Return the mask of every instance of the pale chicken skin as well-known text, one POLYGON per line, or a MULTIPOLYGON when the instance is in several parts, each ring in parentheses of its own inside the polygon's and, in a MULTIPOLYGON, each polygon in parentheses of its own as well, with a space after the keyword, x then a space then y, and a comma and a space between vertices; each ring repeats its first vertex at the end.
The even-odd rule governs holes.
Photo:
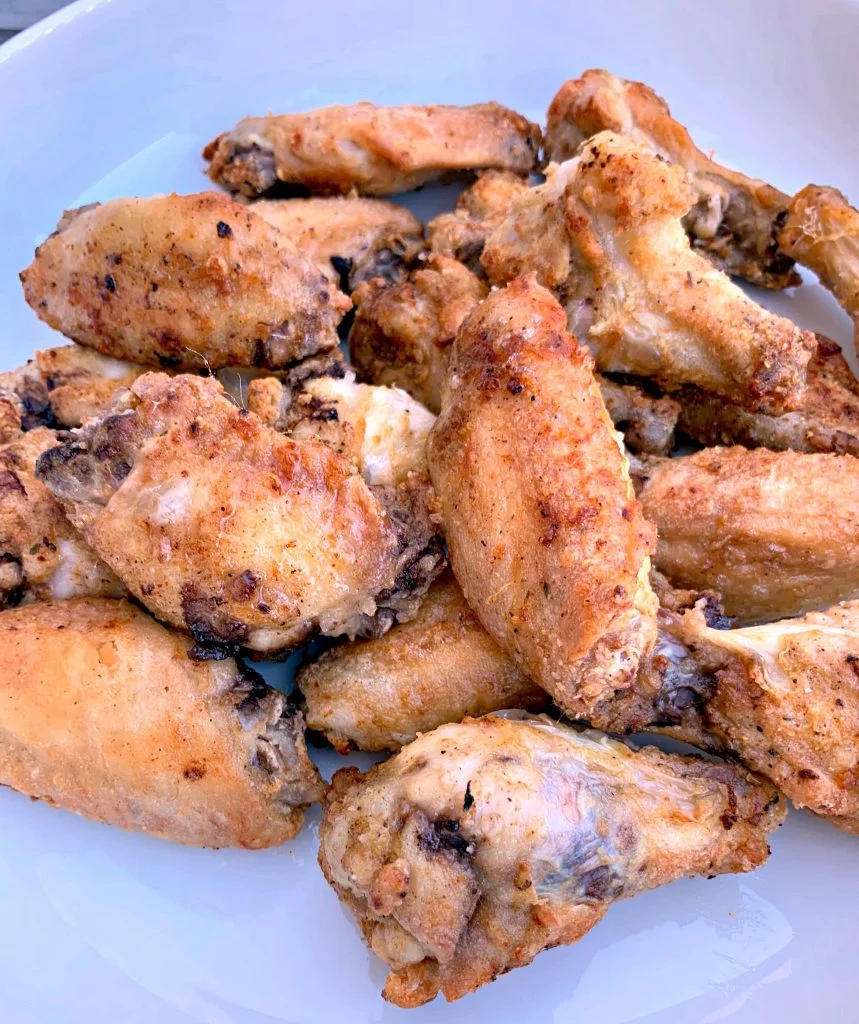
POLYGON ((383 508, 353 467, 330 448, 316 441, 297 441, 281 435, 230 402, 214 379, 150 374, 133 383, 128 408, 101 421, 91 421, 67 444, 42 455, 37 471, 94 550, 109 564, 136 598, 167 624, 192 633, 200 644, 240 644, 260 652, 292 648, 317 629, 333 635, 359 633, 365 617, 376 613, 375 596, 395 583, 398 537, 383 508))
POLYGON ((118 199, 67 213, 51 236, 36 251, 34 262, 20 274, 26 299, 40 318, 73 340, 119 360, 198 371, 229 366, 261 366, 272 369, 337 345, 337 325, 351 304, 284 235, 246 207, 220 193, 118 199))
POLYGON ((593 376, 593 360, 567 331, 564 311, 551 294, 528 275, 493 293, 466 318, 454 344, 440 414, 431 434, 428 451, 431 476, 438 497, 453 570, 467 600, 489 633, 528 676, 544 687, 569 714, 614 731, 635 727, 642 709, 635 683, 638 666, 655 641, 656 600, 647 581, 655 532, 645 520, 633 493, 627 462, 593 376))
POLYGON ((91 596, 123 596, 124 588, 115 575, 87 544, 65 517, 61 508, 48 489, 34 474, 39 455, 60 443, 61 438, 51 429, 37 427, 0 446, 0 609, 24 602, 91 596))
POLYGON ((512 110, 493 102, 464 106, 410 106, 386 107, 363 102, 348 106, 332 106, 301 113, 244 118, 236 127, 213 140, 203 151, 211 179, 230 190, 250 196, 262 195, 279 182, 305 187, 315 194, 347 194, 354 189, 361 195, 384 196, 411 190, 440 178, 471 173, 485 168, 506 169, 526 176, 535 166, 541 143, 540 128, 512 110))
POLYGON ((491 282, 499 283, 534 269, 541 283, 555 290, 567 308, 570 330, 591 345, 599 370, 655 378, 666 390, 693 383, 754 411, 778 414, 801 407, 805 395, 807 364, 815 349, 814 335, 760 307, 709 261, 691 248, 681 222, 695 198, 683 167, 669 163, 635 140, 606 131, 589 140, 580 157, 550 169, 546 183, 524 193, 487 241, 481 259, 491 282))
POLYGON ((283 695, 265 685, 259 675, 232 660, 200 662, 187 657, 190 641, 169 631, 127 601, 91 598, 31 605, 0 612, 0 783, 35 798, 105 823, 194 846, 259 848, 276 845, 295 837, 302 824, 304 807, 323 796, 325 787, 306 753, 302 716, 286 704, 283 695))
POLYGON ((413 621, 395 626, 381 638, 338 646, 299 670, 295 681, 305 697, 308 728, 321 732, 341 753, 353 748, 367 751, 398 750, 418 735, 447 723, 508 708, 539 710, 547 703, 547 693, 526 678, 484 629, 466 602, 451 574, 433 584, 413 621))
POLYGON ((859 602, 851 601, 797 618, 737 629, 708 628, 699 609, 680 616, 663 614, 659 641, 650 668, 662 678, 661 720, 671 734, 702 748, 739 757, 746 766, 771 780, 798 807, 808 809, 847 831, 859 832, 859 627, 859 602))
POLYGON ((559 162, 573 158, 584 141, 605 130, 629 136, 658 155, 686 169, 693 192, 694 204, 683 219, 692 244, 726 272, 767 288, 783 288, 800 284, 792 259, 779 249, 778 233, 786 215, 789 197, 766 183, 720 165, 696 147, 687 129, 671 116, 667 103, 643 83, 622 79, 602 69, 590 69, 579 78, 564 82, 548 109, 545 145, 546 159, 559 162))
POLYGON ((653 564, 677 586, 720 593, 726 614, 742 624, 796 615, 859 596, 859 460, 831 454, 814 454, 735 447, 705 449, 693 455, 647 463, 645 484, 638 492, 645 516, 656 527, 659 538, 653 564))
POLYGON ((405 277, 409 265, 425 247, 422 223, 406 208, 384 200, 351 196, 258 200, 251 207, 252 211, 284 233, 305 257, 315 264, 330 283, 350 292, 363 282, 378 277, 392 283, 405 277))
POLYGON ((767 836, 784 819, 785 804, 774 789, 738 767, 664 753, 652 747, 637 751, 592 731, 579 732, 542 718, 513 713, 444 726, 417 739, 395 756, 362 776, 356 768, 336 773, 320 827, 320 863, 328 881, 356 917, 369 947, 391 968, 382 995, 400 1007, 417 1007, 441 993, 449 1000, 458 999, 513 968, 526 965, 545 948, 576 942, 599 922, 613 902, 684 877, 750 871, 767 861, 767 836))
POLYGON ((403 389, 433 412, 439 412, 441 392, 447 369, 450 347, 465 316, 487 293, 486 285, 461 263, 449 256, 431 255, 424 263, 416 268, 405 281, 389 286, 382 281, 370 281, 359 287, 352 298, 357 309, 349 337, 350 355, 361 378, 374 384, 395 386, 403 389))

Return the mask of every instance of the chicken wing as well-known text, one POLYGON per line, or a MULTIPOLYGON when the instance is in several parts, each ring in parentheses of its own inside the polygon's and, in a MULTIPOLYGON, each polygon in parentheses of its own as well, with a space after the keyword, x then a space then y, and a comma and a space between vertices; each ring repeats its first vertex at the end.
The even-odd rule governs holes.
POLYGON ((363 776, 354 768, 336 773, 320 827, 320 863, 327 879, 356 917, 368 944, 391 968, 382 995, 400 1007, 416 1007, 442 993, 449 1001, 464 996, 510 969, 528 964, 542 949, 575 942, 599 922, 613 902, 687 876, 749 871, 764 863, 768 855, 767 835, 784 819, 785 807, 776 790, 738 768, 646 748, 638 751, 592 731, 581 732, 516 712, 440 727, 363 776))
POLYGON ((454 344, 440 415, 430 436, 428 452, 432 480, 441 504, 444 529, 456 578, 485 628, 526 674, 548 690, 565 711, 616 732, 636 725, 640 701, 634 687, 637 667, 654 642, 656 602, 647 579, 654 534, 635 500, 623 451, 594 380, 590 355, 566 331, 565 311, 531 275, 494 292, 466 318, 454 344))
POLYGON ((219 193, 119 199, 66 213, 55 232, 37 250, 33 263, 21 273, 25 297, 39 317, 74 340, 113 358, 152 365, 201 370, 236 365, 275 368, 338 344, 336 326, 350 306, 349 300, 306 260, 285 236, 246 207, 219 193))
POLYGON ((286 842, 300 830, 305 805, 322 797, 325 787, 306 753, 302 715, 286 705, 283 695, 267 687, 259 675, 232 659, 199 663, 186 656, 191 642, 170 632, 128 602, 98 598, 23 606, 0 613, 0 702, 3 726, 0 742, 0 782, 28 795, 103 822, 195 846, 260 848, 286 842))
POLYGON ((35 600, 62 599, 84 596, 123 596, 124 588, 114 574, 88 546, 67 520, 61 508, 44 484, 34 476, 39 455, 60 443, 59 435, 45 427, 37 427, 0 446, 0 609, 35 600))
POLYGON ((65 427, 78 427, 86 418, 106 416, 122 392, 127 391, 135 380, 150 369, 146 366, 112 358, 82 345, 70 344, 36 352, 35 363, 46 387, 53 414, 59 424, 65 427))
POLYGON ((370 281, 360 286, 352 296, 357 310, 349 338, 350 354, 361 378, 375 384, 400 387, 435 413, 440 409, 442 383, 446 373, 450 346, 465 316, 487 293, 487 287, 462 264, 447 256, 431 255, 425 263, 412 272, 407 280, 391 286, 379 281, 370 281))
POLYGON ((545 145, 547 159, 559 162, 572 158, 586 139, 606 130, 630 136, 654 153, 683 167, 689 175, 694 204, 684 217, 684 226, 694 247, 704 252, 721 270, 767 288, 783 288, 800 284, 792 259, 779 249, 778 232, 786 215, 789 197, 764 182, 718 164, 696 147, 686 128, 672 118, 666 102, 644 84, 625 80, 604 70, 593 69, 561 86, 548 109, 545 145))
POLYGON ((708 628, 700 609, 679 616, 662 613, 660 638, 651 664, 664 681, 659 711, 670 732, 686 741, 718 753, 731 752, 750 768, 772 780, 797 806, 807 808, 850 832, 859 828, 859 612, 859 602, 852 601, 798 618, 731 630, 708 628))
POLYGON ((748 448, 765 447, 778 451, 790 449, 802 452, 829 452, 859 456, 859 384, 837 344, 818 334, 816 351, 809 363, 805 399, 798 410, 774 417, 754 412, 693 386, 682 387, 673 396, 679 404, 678 429, 707 446, 740 444, 748 448))
POLYGON ((410 211, 393 203, 382 200, 349 196, 341 197, 276 200, 259 200, 251 206, 252 211, 286 234, 304 256, 314 263, 331 284, 350 292, 363 282, 379 276, 391 284, 405 277, 408 266, 425 247, 422 224, 410 211))
POLYGON ((675 429, 681 410, 680 406, 672 397, 651 395, 640 386, 629 382, 621 383, 596 374, 603 402, 616 428, 623 434, 626 447, 632 452, 666 456, 674 446, 675 429))
POLYGON ((413 106, 385 107, 363 102, 348 106, 332 106, 302 113, 245 118, 231 131, 218 136, 202 151, 211 179, 230 190, 253 196, 267 192, 278 182, 301 186, 320 194, 346 194, 354 189, 362 195, 385 196, 414 189, 435 180, 489 168, 506 169, 526 176, 535 165, 542 139, 539 127, 513 111, 494 102, 465 106, 413 106))
POLYGON ((433 584, 413 621, 393 627, 383 638, 335 647, 298 671, 296 681, 305 698, 307 726, 322 733, 343 754, 353 747, 367 751, 394 750, 414 740, 417 734, 463 718, 508 708, 539 710, 548 702, 546 693, 525 677, 481 626, 452 576, 447 576, 433 584))
POLYGON ((128 409, 85 425, 74 440, 42 455, 37 472, 61 503, 73 524, 143 604, 165 623, 192 633, 200 644, 241 644, 258 651, 277 651, 295 646, 317 628, 326 634, 355 634, 376 611, 376 596, 395 583, 399 538, 378 500, 346 460, 319 442, 293 440, 273 431, 226 399, 219 384, 210 378, 148 374, 132 384, 128 409))
POLYGON ((592 138, 580 157, 553 168, 545 184, 528 191, 513 204, 510 215, 489 236, 481 258, 491 282, 506 281, 527 270, 535 270, 541 282, 557 292, 567 306, 570 330, 591 343, 599 370, 653 377, 668 389, 690 382, 755 411, 777 414, 801 407, 804 398, 807 365, 815 347, 814 336, 757 305, 705 258, 690 248, 680 221, 695 199, 683 168, 667 162, 636 141, 606 131, 592 138))
POLYGON ((845 196, 834 188, 809 185, 791 199, 787 217, 779 237, 780 244, 785 252, 815 272, 824 286, 829 289, 853 320, 857 352, 859 352, 859 211, 852 207, 845 196))
POLYGON ((859 596, 859 460, 831 454, 813 454, 734 447, 705 449, 693 455, 647 463, 647 481, 638 493, 645 515, 657 528, 658 542, 653 564, 677 586, 713 590, 722 596, 726 613, 742 624, 800 614, 859 596))
POLYGON ((38 427, 52 427, 56 425, 47 389, 34 361, 30 360, 24 365, 13 370, 0 372, 0 443, 14 439, 19 433, 38 427))

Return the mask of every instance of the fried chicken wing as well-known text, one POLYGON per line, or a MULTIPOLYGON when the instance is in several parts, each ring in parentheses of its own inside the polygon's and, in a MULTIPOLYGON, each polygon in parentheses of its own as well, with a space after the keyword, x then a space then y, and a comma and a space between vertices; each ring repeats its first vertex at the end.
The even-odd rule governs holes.
POLYGON ((258 200, 251 207, 252 211, 283 232, 306 258, 313 262, 332 284, 350 292, 363 282, 379 276, 390 283, 403 279, 409 265, 425 247, 422 224, 409 210, 388 201, 352 196, 258 200))
POLYGON ((489 168, 506 169, 526 176, 534 167, 541 143, 540 128, 512 110, 493 102, 466 106, 412 106, 386 107, 363 102, 348 106, 331 106, 303 113, 245 118, 231 131, 217 137, 202 151, 212 180, 231 190, 253 197, 267 192, 278 182, 306 187, 315 194, 346 194, 354 189, 362 195, 385 196, 414 189, 437 179, 489 168))
POLYGON ((114 574, 88 546, 67 520, 61 508, 44 484, 34 476, 39 455, 60 443, 57 433, 44 427, 37 427, 0 446, 0 609, 26 602, 89 596, 123 596, 124 588, 114 574))
POLYGON ((616 428, 623 433, 626 447, 633 452, 657 455, 667 455, 674 445, 675 429, 681 410, 680 405, 670 396, 651 396, 641 387, 631 383, 621 383, 596 374, 604 404, 616 428))
POLYGON ((657 528, 658 542, 653 564, 677 586, 713 590, 722 596, 726 613, 742 624, 795 615, 859 596, 859 460, 831 454, 813 454, 734 447, 706 449, 689 456, 649 463, 639 497, 646 517, 657 528))
POLYGON ((859 211, 852 207, 844 194, 833 188, 809 185, 791 199, 787 217, 779 237, 780 245, 785 252, 815 272, 824 286, 829 289, 854 322, 856 346, 859 353, 859 211))
POLYGON ((86 418, 106 416, 122 392, 127 391, 136 379, 151 369, 142 365, 112 358, 79 344, 71 344, 36 352, 35 361, 39 373, 46 386, 53 414, 59 424, 65 427, 78 427, 86 418))
POLYGON ((778 232, 786 215, 789 197, 766 183, 720 165, 696 147, 686 128, 673 118, 665 101, 643 83, 627 81, 601 69, 592 69, 562 85, 549 107, 545 142, 547 159, 559 162, 572 158, 586 139, 606 130, 629 136, 659 156, 683 167, 689 176, 694 204, 684 216, 684 225, 692 243, 725 272, 769 288, 783 288, 800 284, 792 259, 779 249, 778 232))
POLYGON ((470 715, 474 716, 511 707, 539 711, 548 701, 545 692, 525 677, 487 633, 469 607, 453 577, 448 575, 433 584, 413 621, 396 626, 379 639, 337 646, 301 669, 295 679, 305 698, 308 727, 323 733, 335 747, 345 753, 353 746, 363 751, 396 750, 415 739, 416 735, 470 715))
POLYGON ((564 310, 531 275, 494 292, 466 318, 454 344, 441 413, 431 434, 428 451, 432 480, 441 503, 444 529, 456 578, 485 628, 527 675, 548 690, 567 712, 616 731, 636 725, 639 706, 634 684, 638 665, 654 642, 656 602, 647 579, 654 536, 635 499, 623 451, 600 396, 589 354, 567 331, 564 310))
POLYGON ((805 807, 850 832, 859 829, 859 647, 859 602, 852 601, 798 618, 738 629, 714 629, 707 626, 700 610, 690 611, 681 616, 665 615, 652 665, 664 680, 660 708, 671 732, 690 743, 719 752, 732 752, 747 766, 772 780, 798 807, 805 807))
POLYGON ((668 390, 690 382, 755 411, 777 414, 801 407, 804 398, 807 366, 815 347, 814 336, 757 305, 705 258, 691 249, 680 222, 695 198, 682 167, 668 163, 635 140, 604 131, 591 139, 581 156, 552 169, 545 184, 530 190, 512 205, 510 214, 489 236, 481 258, 490 280, 497 284, 530 269, 536 271, 541 282, 556 291, 568 309, 570 331, 590 342, 599 370, 653 377, 668 390))
POLYGON ((191 632, 200 643, 241 644, 258 651, 276 651, 297 645, 316 629, 332 635, 358 633, 364 618, 376 612, 375 597, 395 583, 398 549, 397 533, 377 499, 347 461, 322 443, 285 438, 230 402, 212 378, 148 374, 131 385, 129 408, 85 425, 72 441, 42 455, 37 473, 62 504, 70 520, 140 601, 167 624, 191 632))
POLYGON ((784 803, 773 788, 738 768, 646 748, 638 751, 592 731, 581 732, 522 714, 473 719, 423 735, 394 757, 363 775, 353 768, 336 773, 320 827, 320 863, 328 881, 357 918, 369 947, 391 967, 382 995, 400 1007, 416 1007, 442 993, 449 1001, 465 995, 510 969, 526 965, 543 949, 575 942, 597 924, 613 902, 687 876, 749 871, 764 863, 768 855, 767 835, 784 819, 784 803))
POLYGON ((286 706, 283 695, 265 685, 259 675, 233 660, 199 662, 187 657, 190 641, 170 632, 127 601, 94 598, 30 605, 0 613, 0 782, 28 795, 103 822, 196 846, 261 848, 293 839, 301 827, 304 806, 322 797, 324 785, 306 753, 302 716, 286 706))
POLYGON ((276 368, 338 344, 336 326, 349 307, 349 299, 327 281, 284 235, 246 207, 219 193, 118 199, 67 213, 54 233, 37 250, 33 263, 21 273, 25 298, 40 318, 75 341, 116 359, 199 371, 237 365, 276 368))

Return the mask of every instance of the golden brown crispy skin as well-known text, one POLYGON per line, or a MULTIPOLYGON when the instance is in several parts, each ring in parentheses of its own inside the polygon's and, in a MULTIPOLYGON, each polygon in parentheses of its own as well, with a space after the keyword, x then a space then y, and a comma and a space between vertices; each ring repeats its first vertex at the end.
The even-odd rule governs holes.
POLYGON ((462 264, 447 256, 431 255, 424 264, 412 272, 406 281, 390 286, 381 281, 370 281, 360 286, 352 296, 357 309, 349 338, 350 354, 361 378, 375 384, 395 386, 405 390, 434 413, 440 409, 441 390, 447 369, 449 348, 465 316, 487 293, 486 286, 462 264))
POLYGON ((335 647, 299 671, 296 681, 305 698, 308 727, 321 732, 343 754, 353 747, 366 751, 396 750, 415 739, 416 735, 470 715, 475 716, 507 708, 542 709, 548 700, 545 692, 524 676, 489 635, 469 607, 451 574, 432 585, 414 620, 394 627, 383 638, 335 647))
POLYGON ((422 224, 410 211, 389 201, 354 196, 339 196, 256 201, 251 208, 255 213, 286 234, 304 256, 316 265, 333 285, 352 291, 363 282, 380 276, 391 284, 405 277, 409 265, 425 247, 422 224))
POLYGON ((137 378, 149 370, 147 366, 115 359, 80 345, 70 344, 36 352, 35 361, 39 372, 46 385, 53 413, 58 423, 66 427, 78 427, 86 418, 106 416, 122 393, 126 391, 137 378))
POLYGON ((657 651, 652 664, 662 679, 661 708, 665 721, 675 725, 668 731, 693 744, 721 752, 734 752, 747 766, 772 780, 796 805, 828 817, 831 823, 850 831, 859 828, 859 626, 859 602, 852 601, 798 618, 732 630, 708 628, 700 609, 678 616, 663 614, 657 651))
POLYGON ((676 424, 681 411, 680 405, 670 396, 653 396, 636 384, 619 382, 597 375, 603 401, 615 427, 623 433, 626 447, 631 451, 657 455, 667 455, 674 445, 676 424))
POLYGON ((197 662, 188 657, 189 641, 168 631, 127 601, 93 598, 30 605, 0 613, 0 782, 28 795, 107 823, 195 846, 261 848, 292 839, 301 827, 304 805, 321 798, 325 787, 305 751, 303 718, 256 674, 232 660, 197 662))
POLYGON ((55 447, 61 440, 54 431, 39 426, 0 446, 0 608, 34 600, 63 599, 84 596, 123 596, 124 588, 114 574, 89 547, 64 516, 61 508, 45 485, 35 477, 36 461, 42 453, 55 447))
POLYGON ((75 341, 120 360, 200 371, 236 365, 276 368, 338 344, 336 327, 350 303, 282 234, 248 209, 225 195, 209 193, 119 199, 66 214, 55 233, 37 249, 33 263, 21 273, 25 297, 40 318, 75 341))
POLYGON ((655 526, 659 537, 654 563, 675 585, 701 590, 712 589, 722 596, 726 613, 741 624, 796 615, 859 595, 859 460, 842 456, 735 447, 706 449, 695 454, 647 464, 647 481, 638 493, 645 515, 655 526))
POLYGON ((427 237, 431 251, 451 257, 463 263, 480 276, 484 273, 480 258, 488 234, 505 218, 513 200, 529 189, 528 180, 511 172, 490 170, 481 173, 473 184, 462 192, 453 211, 440 214, 427 224, 427 237))
POLYGON ((432 432, 428 450, 432 480, 442 506, 443 525, 456 578, 483 625, 526 674, 548 690, 567 712, 616 731, 635 726, 640 709, 634 685, 638 664, 654 642, 656 602, 647 579, 654 535, 633 495, 626 460, 594 380, 592 358, 567 331, 564 310, 531 275, 494 292, 466 318, 454 344, 441 413, 432 432))
POLYGON ((560 162, 574 157, 583 140, 607 130, 630 136, 653 152, 686 169, 694 195, 694 204, 685 216, 684 225, 694 246, 702 251, 725 272, 769 288, 784 288, 801 283, 793 268, 793 261, 779 250, 778 231, 786 214, 789 197, 766 183, 720 165, 696 147, 686 128, 671 117, 667 103, 644 84, 620 78, 604 70, 592 69, 562 85, 549 107, 545 142, 547 159, 560 162))
POLYGON ((806 367, 815 347, 814 336, 757 305, 705 258, 690 248, 680 220, 695 198, 682 167, 667 163, 632 139, 606 132, 592 138, 581 157, 551 169, 546 184, 530 190, 513 204, 510 215, 488 238, 481 260, 492 282, 506 281, 526 270, 535 270, 542 283, 558 292, 568 309, 570 330, 591 343, 599 370, 653 377, 667 389, 691 382, 756 411, 778 414, 802 406, 806 382, 806 367))
POLYGON ((413 106, 385 107, 363 102, 348 106, 332 106, 302 113, 245 118, 231 131, 219 136, 204 149, 202 157, 210 163, 208 174, 217 184, 252 197, 266 192, 279 182, 306 187, 318 194, 346 194, 354 189, 362 195, 383 196, 407 191, 443 177, 489 168, 506 169, 526 176, 533 169, 541 143, 540 128, 512 110, 493 102, 468 106, 413 106))
POLYGON ((678 429, 707 446, 739 444, 749 448, 764 447, 779 451, 789 449, 804 452, 829 452, 859 456, 859 385, 838 344, 818 334, 816 351, 808 365, 807 389, 800 409, 777 416, 756 413, 693 386, 681 388, 673 396, 679 404, 678 429))
POLYGON ((320 442, 291 440, 263 425, 257 418, 232 404, 212 378, 147 374, 132 385, 130 409, 87 424, 72 442, 42 455, 37 470, 86 539, 142 603, 167 624, 192 632, 199 641, 241 644, 258 651, 275 651, 296 645, 316 629, 334 635, 358 631, 362 617, 376 612, 375 596, 395 582, 397 534, 377 499, 347 461, 320 442))
POLYGON ((856 345, 859 353, 859 211, 852 207, 842 192, 830 187, 808 185, 790 200, 787 219, 780 233, 779 242, 785 252, 815 272, 824 286, 831 291, 854 322, 856 345))
POLYGON ((528 964, 542 949, 575 942, 598 923, 613 902, 683 877, 749 871, 765 862, 768 855, 767 835, 784 819, 785 805, 774 789, 739 768, 645 748, 637 751, 592 731, 579 732, 541 718, 513 713, 445 726, 416 740, 394 757, 362 776, 354 767, 336 773, 320 827, 320 862, 325 876, 357 918, 369 946, 391 969, 382 995, 398 1006, 415 1007, 442 993, 449 1001, 465 995, 510 969, 528 964))

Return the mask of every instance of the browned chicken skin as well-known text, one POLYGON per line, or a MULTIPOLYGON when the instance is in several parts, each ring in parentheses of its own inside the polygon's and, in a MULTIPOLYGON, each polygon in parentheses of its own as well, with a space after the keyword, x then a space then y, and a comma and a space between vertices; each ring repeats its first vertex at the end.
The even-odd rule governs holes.
POLYGON ((204 149, 203 158, 210 163, 208 176, 229 189, 252 197, 269 191, 277 182, 302 186, 317 194, 346 194, 354 189, 362 195, 383 196, 411 190, 439 178, 491 168, 505 169, 526 175, 534 168, 541 142, 540 128, 512 110, 493 102, 468 106, 413 106, 385 107, 363 102, 348 106, 332 106, 302 113, 245 118, 231 131, 219 136, 204 149))
POLYGON ((603 70, 593 69, 563 84, 549 107, 545 142, 547 159, 559 162, 572 158, 586 139, 606 130, 630 136, 660 156, 683 167, 688 173, 695 200, 683 222, 693 244, 726 272, 767 288, 783 288, 800 284, 791 259, 779 250, 778 231, 786 215, 789 197, 765 183, 718 164, 696 147, 686 128, 673 118, 665 101, 644 84, 625 80, 603 70))
POLYGON ((647 463, 647 481, 638 493, 645 514, 658 530, 658 543, 653 564, 677 586, 719 592, 727 614, 743 624, 795 615, 859 596, 859 460, 842 456, 735 447, 706 449, 689 456, 647 463))
POLYGON ((325 787, 306 753, 301 715, 285 707, 284 696, 266 686, 260 676, 231 660, 200 663, 187 657, 190 641, 168 631, 127 601, 93 598, 31 605, 0 612, 0 782, 31 796, 106 823, 197 846, 261 848, 292 839, 301 827, 304 806, 321 798, 325 787))
POLYGON ((693 203, 694 193, 681 166, 669 163, 633 139, 605 131, 591 139, 580 157, 550 169, 546 183, 525 193, 513 203, 509 216, 489 236, 481 258, 491 282, 503 282, 531 269, 565 301, 571 331, 591 344, 599 370, 653 377, 666 389, 692 383, 755 411, 777 414, 801 407, 805 393, 807 365, 815 347, 814 336, 757 305, 712 264, 690 247, 680 220, 693 203))
POLYGON ((133 383, 128 409, 86 425, 71 442, 40 457, 38 472, 89 544, 110 565, 132 593, 167 624, 192 632, 200 642, 241 644, 258 651, 276 651, 297 645, 316 629, 333 635, 359 633, 366 617, 376 613, 376 596, 395 582, 398 548, 397 532, 377 499, 347 461, 320 442, 292 440, 263 425, 256 417, 233 405, 213 378, 148 374, 133 383))
POLYGON ((39 351, 35 355, 36 366, 47 389, 53 415, 63 427, 78 427, 86 418, 106 416, 121 393, 127 391, 137 378, 152 369, 141 364, 115 359, 78 344, 71 344, 39 351))
POLYGON ((526 678, 482 627, 451 575, 433 584, 413 621, 395 626, 382 638, 338 646, 299 671, 296 681, 305 698, 308 727, 323 733, 338 750, 397 750, 421 733, 460 719, 509 708, 540 710, 547 702, 546 693, 526 678))
POLYGON ((429 465, 440 506, 453 569, 467 599, 486 629, 527 675, 543 686, 568 713, 616 731, 636 726, 641 708, 634 686, 637 669, 655 639, 656 602, 647 579, 654 536, 633 495, 626 460, 593 377, 593 359, 566 330, 566 317, 559 303, 529 275, 493 293, 466 318, 454 344, 439 418, 429 439, 429 465))
POLYGON ((221 194, 210 192, 186 196, 175 195, 113 200, 66 214, 55 232, 37 250, 33 263, 21 273, 25 297, 39 317, 74 340, 115 359, 201 371, 229 366, 263 366, 274 369, 338 344, 336 327, 350 303, 284 235, 246 207, 221 194))
POLYGON ((34 361, 30 360, 25 364, 13 370, 0 372, 0 443, 15 439, 19 433, 41 426, 53 427, 55 423, 47 388, 34 361))
POLYGON ((391 968, 382 995, 400 1007, 416 1007, 442 993, 449 1001, 465 995, 510 969, 528 964, 542 949, 575 942, 597 924, 613 902, 683 877, 748 871, 764 863, 768 854, 767 835, 784 819, 784 803, 773 788, 734 766, 663 753, 652 746, 639 751, 593 732, 578 732, 544 718, 490 716, 426 733, 395 756, 362 776, 355 768, 336 773, 320 829, 320 863, 327 879, 357 918, 367 943, 391 968))

